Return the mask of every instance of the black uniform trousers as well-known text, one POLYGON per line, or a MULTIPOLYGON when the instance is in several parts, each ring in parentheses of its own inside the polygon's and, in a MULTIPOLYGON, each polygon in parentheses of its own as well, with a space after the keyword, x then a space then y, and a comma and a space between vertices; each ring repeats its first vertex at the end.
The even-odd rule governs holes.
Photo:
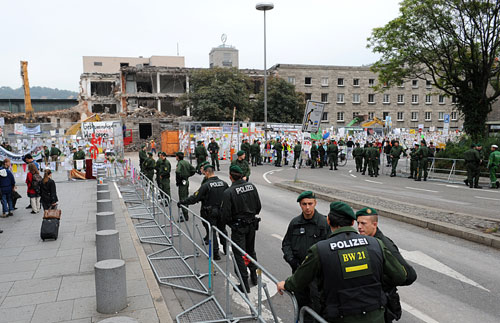
MULTIPOLYGON (((213 207, 207 208, 209 209, 201 211, 201 216, 210 223, 211 227, 217 227, 223 234, 227 235, 226 225, 222 220, 220 210, 219 208, 213 210, 213 207)), ((219 243, 217 239, 217 232, 214 230, 212 230, 212 239, 214 254, 218 254, 219 248, 219 243)), ((225 254, 226 252, 226 239, 219 235, 220 242, 223 247, 225 254)), ((203 225, 206 231, 206 237, 208 237, 208 230, 209 232, 208 225, 203 221, 203 225)))
MULTIPOLYGON (((241 223, 237 226, 232 226, 231 240, 242 249, 250 256, 257 261, 256 255, 255 248, 255 240, 256 232, 254 223, 246 224, 241 223)), ((232 248, 235 256, 237 266, 241 274, 243 281, 248 281, 249 274, 247 270, 243 256, 236 248, 232 248)), ((248 267, 250 271, 254 271, 258 268, 253 263, 249 263, 248 267)))
POLYGON ((216 154, 211 154, 211 160, 212 166, 216 166, 218 171, 219 169, 220 171, 219 162, 218 153, 214 153, 216 154))

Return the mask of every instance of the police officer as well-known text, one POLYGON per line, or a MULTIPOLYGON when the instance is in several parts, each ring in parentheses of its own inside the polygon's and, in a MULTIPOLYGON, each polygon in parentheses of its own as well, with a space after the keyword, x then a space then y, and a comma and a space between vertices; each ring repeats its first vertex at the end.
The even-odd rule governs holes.
POLYGON ((200 174, 201 174, 200 165, 202 162, 206 161, 207 155, 208 157, 207 152, 204 146, 203 145, 203 141, 198 141, 197 144, 198 144, 196 148, 195 149, 195 157, 197 161, 196 171, 200 174))
MULTIPOLYGON (((176 155, 177 164, 176 167, 176 186, 178 186, 178 195, 180 201, 184 200, 188 197, 189 193, 189 177, 193 176, 196 172, 195 168, 191 164, 184 160, 184 152, 177 152, 176 155)), ((183 208, 182 211, 184 216, 180 218, 180 222, 188 221, 189 219, 188 211, 183 208)))
POLYGON ((251 162, 252 166, 257 166, 258 163, 260 158, 260 145, 258 144, 258 140, 254 140, 254 142, 250 147, 251 158, 251 162))
POLYGON ((414 146, 415 147, 411 149, 410 156, 410 176, 407 178, 412 179, 416 179, 418 176, 418 158, 417 151, 419 148, 419 144, 415 142, 414 146))
POLYGON ((318 152, 320 161, 319 164, 319 168, 324 168, 322 167, 326 164, 325 161, 325 155, 326 151, 325 151, 323 142, 320 142, 318 146, 318 152))
POLYGON ((296 166, 296 161, 300 159, 299 165, 299 169, 301 167, 302 161, 300 158, 302 147, 300 141, 297 141, 293 149, 294 153, 294 157, 293 166, 291 167, 295 168, 296 166))
POLYGON ((148 156, 144 162, 143 163, 143 172, 148 179, 152 181, 154 176, 155 166, 156 164, 153 158, 151 157, 154 155, 150 152, 147 153, 148 156))
POLYGON ((421 181, 422 179, 422 172, 424 175, 424 181, 428 180, 427 179, 428 173, 428 158, 431 157, 431 152, 427 146, 425 140, 421 140, 421 144, 419 149, 417 150, 417 154, 419 162, 418 169, 419 167, 418 174, 418 178, 415 179, 415 181, 421 181))
POLYGON ((330 169, 331 171, 333 166, 335 171, 336 169, 337 171, 338 161, 338 147, 333 140, 329 140, 329 144, 327 147, 328 162, 330 166, 330 169))
POLYGON ((492 145, 491 148, 491 152, 489 156, 488 164, 488 168, 490 173, 490 178, 491 188, 496 188, 497 190, 500 186, 499 180, 498 182, 497 180, 496 173, 498 169, 500 166, 500 151, 498 151, 498 146, 496 145, 492 145))
MULTIPOLYGON (((225 229, 225 225, 222 219, 220 207, 221 205, 224 191, 229 187, 227 183, 214 175, 215 167, 208 164, 203 167, 206 179, 197 191, 186 199, 179 202, 179 205, 191 205, 201 201, 201 207, 200 212, 202 217, 209 222, 211 226, 215 226, 225 234, 228 235, 225 229)), ((220 260, 219 247, 216 231, 213 231, 213 259, 220 260)), ((226 242, 224 238, 220 236, 224 251, 226 255, 226 242)), ((207 232, 207 238, 208 236, 208 230, 207 232)))
POLYGON ((384 323, 384 307, 386 303, 386 298, 382 286, 383 278, 389 279, 396 285, 402 284, 406 279, 406 273, 404 268, 390 252, 384 244, 375 238, 358 234, 352 226, 356 217, 351 207, 342 202, 331 202, 327 221, 333 231, 328 239, 319 242, 310 248, 304 261, 293 275, 286 280, 278 283, 277 288, 280 295, 285 290, 293 292, 303 290, 315 279, 318 279, 318 285, 322 287, 322 302, 324 306, 321 314, 323 318, 330 322, 357 322, 384 323))
POLYGON ((480 164, 481 160, 479 152, 476 148, 476 144, 472 144, 470 149, 464 153, 464 157, 467 174, 467 183, 470 188, 482 188, 478 185, 480 174, 480 164))
POLYGON ((139 161, 140 171, 142 172, 144 171, 143 166, 144 161, 147 159, 146 146, 147 145, 143 145, 142 144, 141 149, 139 152, 139 161))
POLYGON ((371 144, 370 143, 370 148, 368 149, 369 165, 369 174, 372 178, 373 176, 377 177, 378 176, 379 168, 379 162, 380 154, 378 149, 375 145, 371 144))
POLYGON ((401 154, 405 155, 406 157, 406 153, 402 150, 404 149, 399 145, 399 141, 394 141, 394 145, 392 147, 390 151, 390 158, 392 166, 391 177, 395 177, 396 175, 397 167, 401 154))
POLYGON ((220 171, 219 160, 218 154, 219 152, 219 146, 213 137, 209 140, 211 141, 208 146, 208 150, 210 154, 211 160, 212 165, 217 166, 217 171, 220 171))
MULTIPOLYGON (((310 191, 304 191, 298 196, 297 201, 302 209, 302 213, 291 220, 284 238, 282 244, 283 257, 292 269, 292 273, 296 271, 299 266, 305 258, 309 248, 316 243, 327 238, 330 232, 330 229, 325 216, 319 213, 316 209, 317 202, 315 194, 310 191)), ((316 311, 320 311, 320 306, 319 294, 316 283, 313 283, 303 291, 297 291, 295 294, 299 307, 308 306, 312 307, 316 311)))
POLYGON ((363 150, 363 164, 362 175, 365 175, 366 173, 367 167, 369 172, 370 172, 370 170, 368 166, 369 164, 369 148, 371 147, 371 143, 367 142, 368 143, 365 143, 363 150))
POLYGON ((361 172, 363 168, 363 148, 360 147, 360 143, 358 142, 356 142, 355 146, 356 146, 352 152, 352 156, 354 157, 356 166, 356 172, 361 172))
POLYGON ((282 159, 282 155, 283 147, 279 139, 277 139, 273 147, 273 148, 276 152, 276 156, 275 165, 277 167, 281 167, 282 159))
MULTIPOLYGON (((228 224, 231 228, 231 240, 251 257, 256 260, 255 243, 255 236, 258 229, 260 218, 255 217, 260 213, 261 207, 261 202, 256 187, 251 183, 246 182, 243 178, 243 171, 239 166, 233 165, 230 168, 230 177, 232 184, 224 193, 222 205, 222 213, 224 222, 228 224)), ((238 289, 242 292, 249 292, 250 290, 248 279, 248 273, 242 253, 235 248, 233 248, 237 266, 242 278, 242 282, 238 285, 238 289)), ((257 285, 256 265, 251 262, 248 266, 250 272, 250 276, 252 284, 257 285)))
POLYGON ((170 179, 171 165, 167 158, 166 157, 166 153, 164 152, 160 152, 159 154, 159 158, 157 162, 157 180, 159 188, 170 197, 171 197, 170 185, 170 179))
POLYGON ((231 165, 235 165, 241 168, 243 172, 243 179, 247 181, 249 180, 250 173, 251 173, 249 164, 246 160, 246 155, 245 151, 241 150, 237 152, 237 159, 231 162, 231 165))
POLYGON ((318 155, 318 148, 316 144, 316 141, 313 141, 312 144, 310 152, 311 162, 311 167, 312 169, 316 168, 318 155))
MULTIPOLYGON (((76 152, 74 152, 73 157, 74 161, 79 160, 85 160, 85 153, 82 148, 82 146, 78 146, 78 151, 76 152)), ((83 169, 85 169, 85 161, 83 164, 83 169)), ((75 163, 75 170, 76 168, 76 161, 75 163)))
MULTIPOLYGON (((400 285, 403 286, 407 286, 412 284, 417 278, 416 272, 412 266, 408 264, 404 258, 401 255, 398 248, 393 241, 382 233, 378 226, 378 214, 376 210, 372 208, 367 207, 356 212, 356 217, 357 219, 359 234, 374 237, 382 241, 392 254, 405 269, 407 276, 406 281, 400 285)), ((383 288, 388 300, 385 309, 385 322, 388 323, 401 318, 402 311, 399 296, 397 292, 397 287, 389 281, 384 281, 383 288)))
POLYGON ((244 139, 242 143, 240 148, 245 152, 245 159, 248 163, 249 162, 250 154, 250 144, 248 143, 248 139, 244 139))

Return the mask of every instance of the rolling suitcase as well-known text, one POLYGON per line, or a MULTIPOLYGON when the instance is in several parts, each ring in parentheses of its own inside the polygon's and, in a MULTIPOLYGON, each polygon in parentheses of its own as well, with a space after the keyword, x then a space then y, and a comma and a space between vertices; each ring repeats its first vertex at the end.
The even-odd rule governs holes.
POLYGON ((47 218, 49 219, 44 218, 42 221, 41 232, 41 238, 44 242, 47 239, 52 239, 57 240, 58 237, 59 225, 60 220, 55 218, 47 218))

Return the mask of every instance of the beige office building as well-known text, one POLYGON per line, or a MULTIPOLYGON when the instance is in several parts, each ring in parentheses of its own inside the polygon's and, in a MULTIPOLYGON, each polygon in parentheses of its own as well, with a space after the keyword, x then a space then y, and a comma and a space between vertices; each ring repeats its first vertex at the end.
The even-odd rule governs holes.
MULTIPOLYGON (((463 123, 450 97, 445 96, 432 86, 432 82, 424 80, 408 80, 401 84, 389 87, 383 93, 374 91, 372 87, 377 84, 377 75, 369 70, 369 66, 335 66, 313 65, 277 64, 270 69, 270 74, 277 76, 295 85, 296 91, 305 93, 305 99, 325 102, 326 106, 323 117, 324 126, 345 127, 358 115, 364 115, 371 120, 375 117, 385 121, 387 115, 391 117, 392 128, 411 128, 416 129, 420 126, 427 130, 431 129, 442 130, 447 113, 450 117, 449 130, 461 129, 463 123)), ((352 126, 359 126, 358 122, 352 126)))

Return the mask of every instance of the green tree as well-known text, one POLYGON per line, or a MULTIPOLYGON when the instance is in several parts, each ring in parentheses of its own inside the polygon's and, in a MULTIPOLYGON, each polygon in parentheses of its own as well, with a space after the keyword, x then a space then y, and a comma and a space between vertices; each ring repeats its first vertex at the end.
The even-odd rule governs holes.
MULTIPOLYGON (((270 77, 268 80, 268 102, 267 106, 268 114, 268 122, 295 123, 301 123, 302 121, 305 107, 304 94, 295 91, 295 86, 280 78, 274 77, 270 77)), ((264 121, 264 93, 262 88, 257 97, 257 107, 254 114, 254 121, 264 121)))
POLYGON ((376 53, 382 54, 381 58, 373 65, 372 70, 378 73, 380 84, 396 84, 405 79, 416 78, 431 81, 436 88, 456 99, 456 108, 464 118, 464 130, 475 139, 482 137, 486 132, 485 122, 492 105, 500 95, 499 79, 500 75, 500 65, 498 61, 500 42, 500 5, 498 0, 402 0, 400 10, 400 15, 383 27, 374 29, 372 35, 368 40, 368 46, 376 53))
POLYGON ((253 113, 252 104, 249 99, 251 84, 250 78, 234 68, 230 69, 222 68, 195 70, 190 77, 190 92, 184 95, 182 99, 184 108, 191 106, 191 114, 196 120, 215 121, 225 121, 232 120, 233 108, 236 107, 236 120, 250 120, 253 113))

